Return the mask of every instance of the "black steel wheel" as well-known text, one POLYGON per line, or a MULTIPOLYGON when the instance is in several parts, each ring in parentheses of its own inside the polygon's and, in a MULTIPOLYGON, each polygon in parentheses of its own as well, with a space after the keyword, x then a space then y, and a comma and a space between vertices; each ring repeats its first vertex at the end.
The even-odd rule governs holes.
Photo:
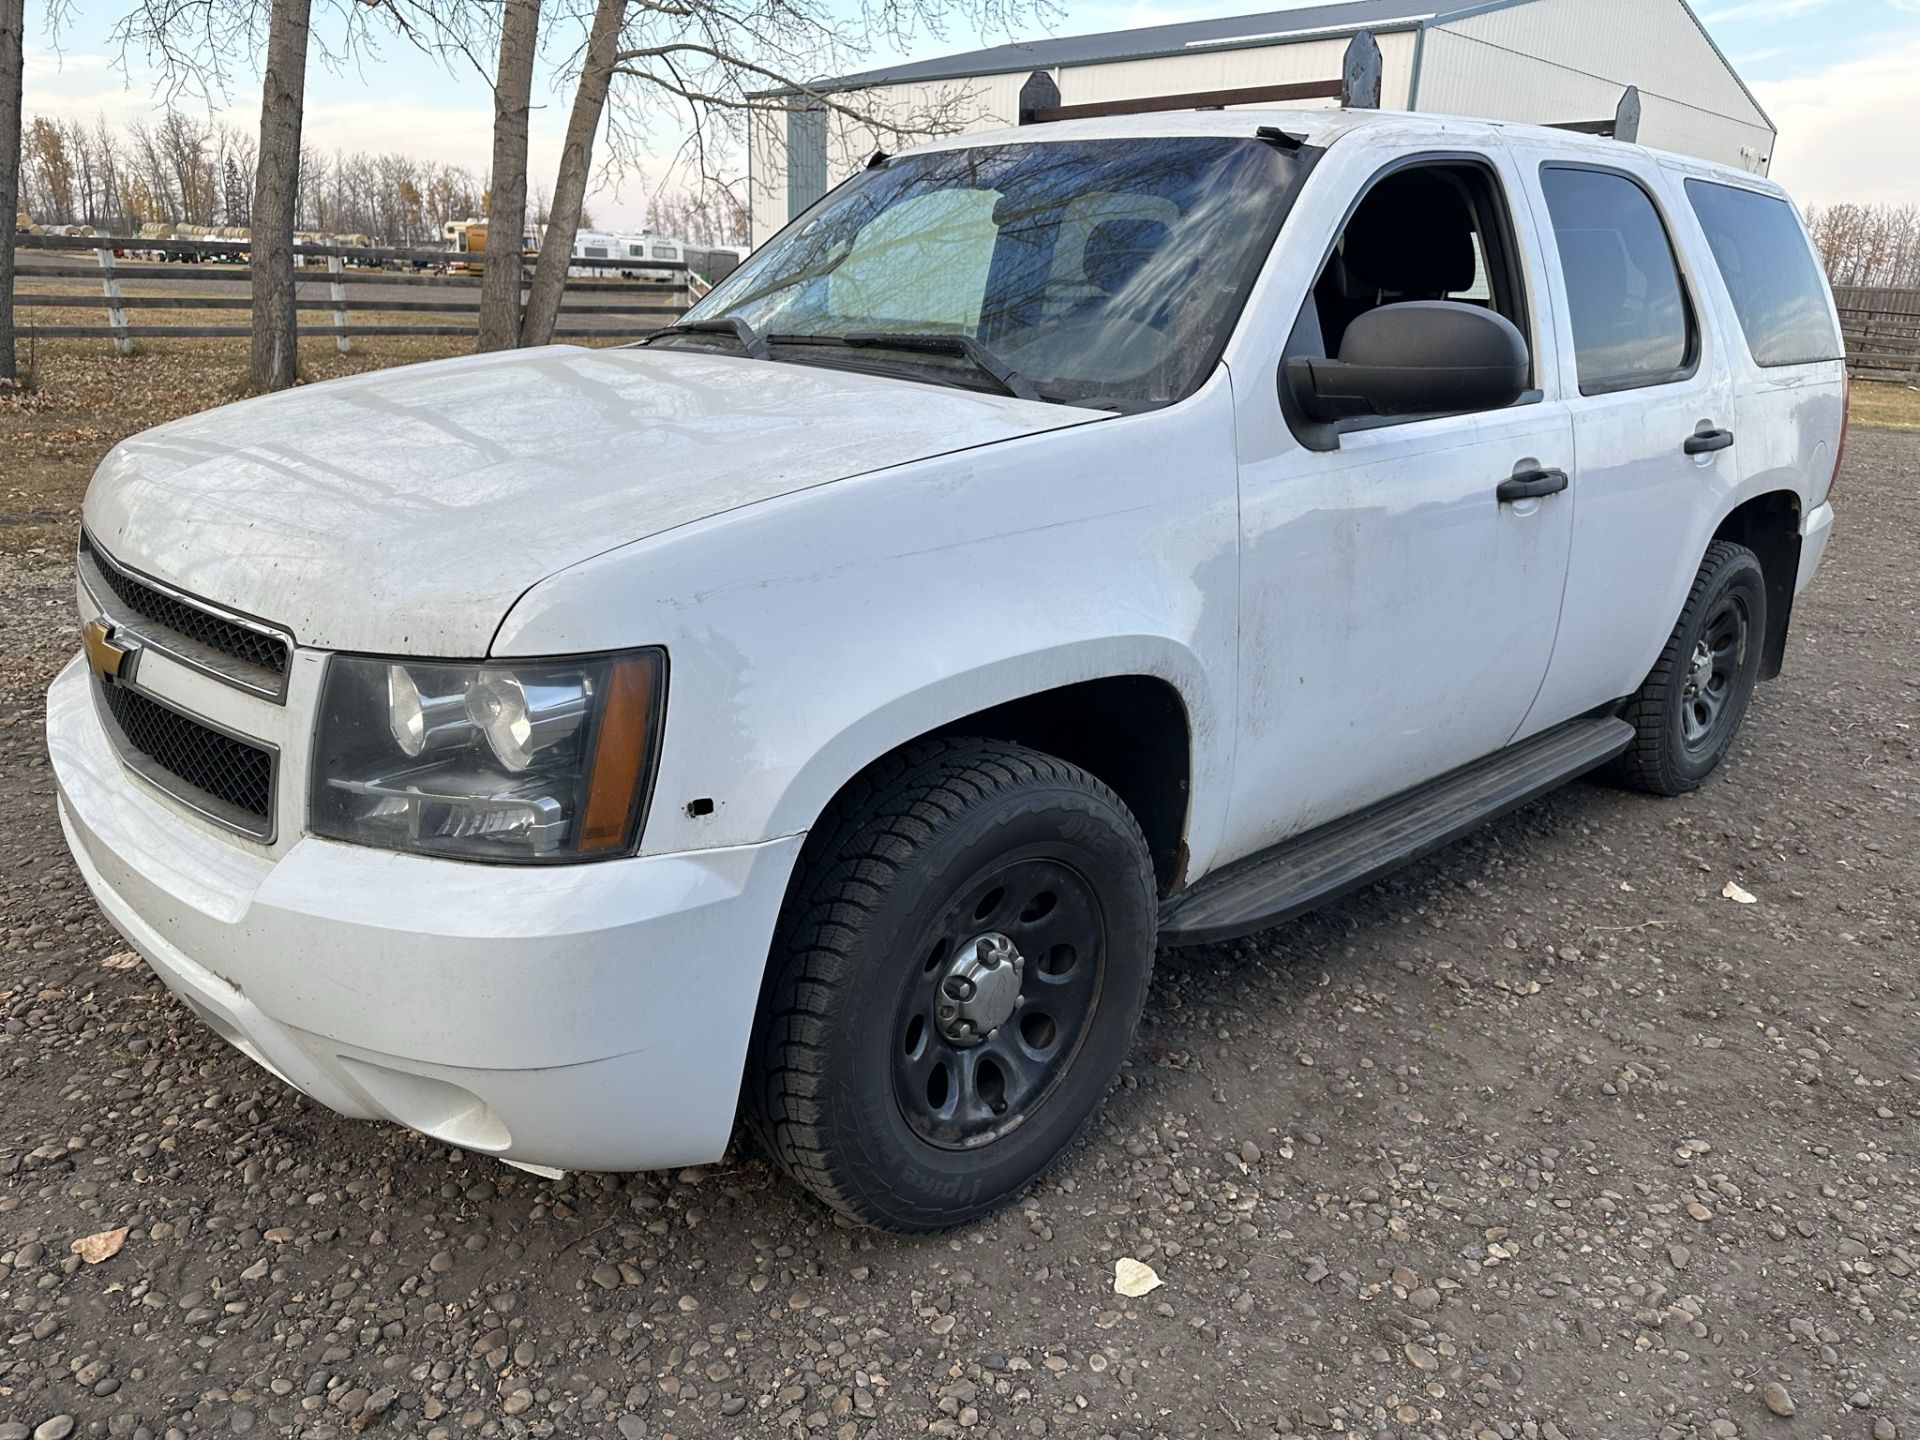
POLYGON ((1754 637, 1746 598, 1737 589, 1723 589, 1687 659, 1687 669, 1682 686, 1680 723, 1684 743, 1691 754, 1711 749, 1719 738, 1721 724, 1732 717, 1754 637))
POLYGON ((744 1104, 749 1124, 782 1168, 837 1209, 876 1228, 922 1232, 948 1228, 989 1211, 1030 1184, 1078 1134, 1098 1107, 1128 1053, 1151 976, 1158 900, 1147 846, 1131 813, 1106 786, 1072 765, 1021 747, 979 740, 925 742, 882 762, 847 791, 811 835, 782 916, 750 1052, 744 1104))
POLYGON ((1723 541, 1710 546, 1673 633, 1649 677, 1622 713, 1637 731, 1633 745, 1614 763, 1613 778, 1629 787, 1672 797, 1698 789, 1720 764, 1744 721, 1758 679, 1767 621, 1765 574, 1756 556, 1746 547, 1723 541))
POLYGON ((991 1143, 1023 1123, 1048 1099, 1076 1058, 1100 1006, 1107 924, 1099 896, 1083 876, 1042 849, 995 864, 963 886, 922 943, 926 958, 904 992, 895 1025, 894 1088, 897 1103, 913 1132, 929 1144, 962 1149, 991 1143))

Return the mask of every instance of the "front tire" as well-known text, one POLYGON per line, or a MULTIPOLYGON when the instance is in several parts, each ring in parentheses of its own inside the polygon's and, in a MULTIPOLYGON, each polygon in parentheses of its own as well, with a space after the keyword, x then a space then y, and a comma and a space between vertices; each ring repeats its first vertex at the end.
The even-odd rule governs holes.
POLYGON ((1676 627, 1651 674, 1623 713, 1636 730, 1635 742, 1614 764, 1613 777, 1625 786, 1658 795, 1677 796, 1697 790, 1720 764, 1745 718, 1758 677, 1767 626, 1767 597, 1764 571, 1751 549, 1719 540, 1709 547, 1676 627))
POLYGON ((920 743, 876 766, 837 801, 810 838, 776 937, 748 1064, 744 1106, 750 1125, 779 1166, 826 1202, 865 1225, 903 1232, 941 1231, 988 1212, 1029 1185, 1086 1126, 1128 1055, 1151 975, 1158 902, 1149 852, 1133 815, 1111 790, 1075 766, 1025 748, 977 739, 920 743))

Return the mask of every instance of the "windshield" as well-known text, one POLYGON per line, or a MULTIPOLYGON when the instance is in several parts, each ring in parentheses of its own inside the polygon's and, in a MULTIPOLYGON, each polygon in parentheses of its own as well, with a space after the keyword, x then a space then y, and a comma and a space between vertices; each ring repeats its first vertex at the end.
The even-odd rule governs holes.
MULTIPOLYGON (((887 368, 991 389, 982 352, 1050 400, 1141 407, 1184 399, 1210 375, 1280 225, 1303 159, 1252 137, 1170 137, 1002 144, 897 158, 869 169, 827 195, 748 260, 687 315, 687 323, 743 320, 778 359, 887 368), (903 336, 960 337, 977 343, 891 348, 886 340, 903 336)), ((722 344, 715 325, 706 337, 686 343, 722 344)))

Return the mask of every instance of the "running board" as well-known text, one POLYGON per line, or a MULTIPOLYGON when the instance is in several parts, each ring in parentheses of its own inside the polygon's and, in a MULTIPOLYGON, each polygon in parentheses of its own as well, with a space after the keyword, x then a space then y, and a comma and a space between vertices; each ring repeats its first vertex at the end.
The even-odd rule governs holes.
POLYGON ((1237 938, 1281 923, 1344 896, 1395 869, 1419 859, 1476 828, 1543 795, 1623 753, 1634 737, 1633 727, 1621 718, 1599 717, 1571 722, 1349 817, 1321 827, 1233 865, 1172 898, 1161 909, 1160 940, 1174 946, 1206 944, 1237 938))

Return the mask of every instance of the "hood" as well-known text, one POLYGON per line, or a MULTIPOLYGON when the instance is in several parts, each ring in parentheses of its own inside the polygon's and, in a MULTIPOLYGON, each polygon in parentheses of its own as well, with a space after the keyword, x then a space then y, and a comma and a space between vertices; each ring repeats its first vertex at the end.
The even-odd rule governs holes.
POLYGON ((84 508, 88 531, 118 561, 188 592, 289 629, 303 646, 451 657, 482 656, 513 601, 547 575, 607 550, 746 505, 906 462, 1105 418, 1097 412, 845 371, 682 350, 551 347, 418 365, 309 386, 195 415, 131 438, 114 449, 93 479, 84 508))

